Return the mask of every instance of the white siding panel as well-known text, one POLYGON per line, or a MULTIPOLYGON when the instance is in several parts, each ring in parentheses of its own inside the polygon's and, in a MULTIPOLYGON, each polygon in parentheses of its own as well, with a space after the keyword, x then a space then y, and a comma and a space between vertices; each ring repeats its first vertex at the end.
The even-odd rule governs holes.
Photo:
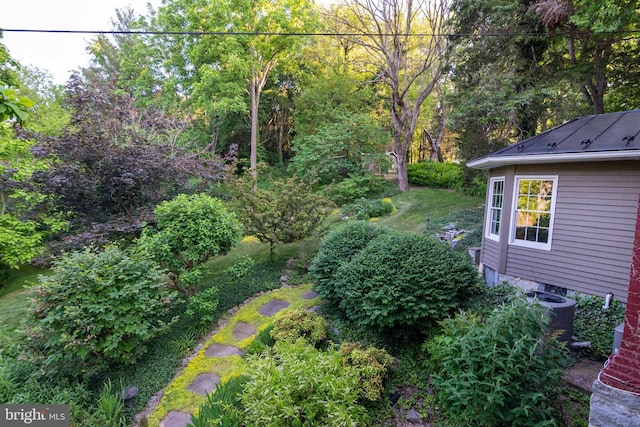
POLYGON ((551 251, 545 251, 510 245, 508 249, 506 274, 596 295, 603 295, 612 291, 618 300, 626 301, 640 185, 640 163, 626 162, 562 165, 524 166, 517 169, 517 174, 559 175, 551 251))

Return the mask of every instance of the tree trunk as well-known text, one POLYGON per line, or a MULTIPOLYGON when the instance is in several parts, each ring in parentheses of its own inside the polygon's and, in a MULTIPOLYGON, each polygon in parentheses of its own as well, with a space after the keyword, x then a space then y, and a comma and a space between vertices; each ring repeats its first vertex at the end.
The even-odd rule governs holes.
POLYGON ((404 192, 409 190, 409 186, 407 170, 407 164, 406 151, 405 154, 397 156, 397 170, 398 184, 400 191, 404 192))
POLYGON ((250 167, 251 173, 255 181, 257 178, 257 151, 258 129, 258 116, 259 94, 259 85, 254 76, 250 84, 251 112, 250 156, 250 167))

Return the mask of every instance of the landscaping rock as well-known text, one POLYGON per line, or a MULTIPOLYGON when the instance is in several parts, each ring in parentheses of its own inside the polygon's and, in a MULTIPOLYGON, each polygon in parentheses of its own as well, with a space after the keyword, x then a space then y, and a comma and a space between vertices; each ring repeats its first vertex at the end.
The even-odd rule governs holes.
POLYGON ((301 298, 306 300, 313 299, 317 297, 318 297, 318 293, 314 291, 308 291, 310 292, 306 292, 301 295, 301 298))
POLYGON ((419 414, 416 410, 412 408, 407 412, 406 416, 408 420, 409 421, 415 424, 422 424, 422 420, 419 414))
POLYGON ((131 386, 126 388, 121 392, 120 397, 123 401, 127 401, 131 399, 137 395, 139 390, 137 386, 131 386))
POLYGON ((189 422, 191 418, 190 414, 182 412, 176 411, 170 411, 162 420, 159 425, 161 427, 186 427, 189 422))
POLYGON ((243 352, 236 347, 227 345, 216 344, 210 345, 205 352, 205 355, 211 357, 222 357, 234 355, 242 356, 243 352))
POLYGON ((272 316, 281 310, 289 306, 290 303, 282 300, 274 299, 260 307, 261 308, 257 311, 262 315, 270 317, 272 316))
POLYGON ((212 373, 206 374, 201 374, 196 377, 192 383, 188 386, 188 390, 199 394, 206 395, 211 392, 215 390, 216 384, 220 384, 220 376, 216 374, 212 373))
POLYGON ((257 332, 255 327, 249 323, 241 322, 237 322, 234 329, 233 336, 236 339, 240 340, 248 338, 252 336, 257 332))

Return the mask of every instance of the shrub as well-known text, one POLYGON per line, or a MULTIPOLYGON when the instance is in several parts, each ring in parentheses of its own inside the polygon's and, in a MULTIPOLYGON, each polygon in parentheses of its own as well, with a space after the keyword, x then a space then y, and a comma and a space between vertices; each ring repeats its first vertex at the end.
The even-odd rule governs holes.
POLYGON ((361 391, 358 374, 353 368, 344 364, 341 355, 335 350, 320 351, 302 340, 293 343, 284 341, 276 342, 272 355, 260 357, 249 356, 247 371, 249 379, 245 386, 242 398, 246 426, 275 427, 300 426, 370 426, 370 420, 365 409, 358 402, 361 391))
POLYGON ((359 377, 359 381, 362 387, 362 397, 370 401, 376 401, 380 399, 384 390, 384 381, 388 372, 393 362, 393 357, 384 350, 378 348, 357 343, 345 342, 340 347, 339 351, 342 356, 348 365, 354 367, 359 377))
POLYGON ((248 275, 255 265, 255 260, 249 256, 245 255, 235 260, 233 264, 224 271, 226 274, 234 279, 238 280, 248 275))
POLYGON ((141 248, 148 251, 161 265, 173 273, 177 287, 188 295, 195 294, 202 275, 203 264, 212 257, 221 254, 227 254, 240 238, 240 225, 235 216, 226 209, 220 200, 204 194, 187 196, 183 194, 170 201, 166 201, 157 206, 154 212, 157 220, 157 230, 146 227, 139 242, 141 248))
POLYGON ((552 401, 561 373, 562 346, 549 337, 548 317, 543 306, 519 300, 495 309, 484 321, 472 314, 461 313, 454 318, 442 321, 443 333, 425 345, 432 357, 433 383, 442 407, 453 419, 466 425, 511 426, 531 426, 554 425, 552 401))
POLYGON ((330 232, 322 239, 318 252, 312 261, 312 265, 309 270, 309 274, 314 282, 314 288, 322 298, 337 305, 337 292, 334 277, 340 266, 350 261, 352 257, 365 247, 372 240, 377 236, 386 232, 386 230, 369 223, 360 221, 355 221, 341 224, 330 232))
POLYGON ((452 163, 446 163, 429 161, 418 163, 408 164, 407 169, 408 179, 411 184, 415 184, 432 188, 440 188, 453 189, 461 187, 463 180, 463 172, 459 165, 452 163))
POLYGON ((194 296, 188 299, 185 314, 195 320, 195 325, 200 328, 208 328, 217 318, 218 299, 219 289, 214 286, 210 286, 210 287, 194 296))
POLYGON ((270 255, 272 260, 276 244, 290 243, 310 237, 317 229, 330 212, 329 203, 325 198, 311 191, 308 184, 294 176, 285 180, 275 180, 270 183, 270 188, 256 188, 257 184, 251 176, 235 181, 234 194, 238 202, 237 211, 244 226, 244 232, 257 237, 261 242, 270 244, 270 255))
POLYGON ((164 318, 174 299, 175 295, 168 291, 164 282, 162 272, 153 261, 108 245, 103 251, 95 252, 90 249, 69 254, 54 263, 52 274, 48 276, 40 276, 40 284, 33 288, 34 302, 29 318, 27 333, 32 354, 43 361, 48 371, 60 372, 73 376, 87 376, 114 364, 131 364, 147 351, 145 343, 166 330, 168 325, 164 318))
POLYGON ((329 337, 329 326, 326 320, 321 316, 311 311, 299 309, 297 310, 291 310, 278 317, 274 322, 274 327, 271 333, 271 337, 277 341, 283 341, 294 342, 302 338, 312 345, 318 347, 326 343, 329 337))
POLYGON ((361 328, 389 332, 396 328, 411 328, 417 330, 431 326, 457 309, 472 293, 478 285, 478 275, 469 257, 453 252, 449 246, 426 236, 397 232, 388 232, 377 237, 351 258, 349 262, 340 265, 333 281, 339 307, 351 321, 361 328))
POLYGON ((341 212, 342 218, 361 220, 367 220, 371 218, 384 216, 390 214, 393 210, 393 204, 386 200, 371 200, 362 198, 352 203, 343 206, 341 212))
POLYGON ((328 198, 332 201, 339 205, 343 205, 354 201, 358 199, 376 195, 384 191, 387 184, 384 177, 370 174, 362 175, 357 175, 353 174, 328 188, 328 198))
POLYGON ((592 358, 605 360, 611 353, 612 349, 614 330, 616 326, 624 321, 625 311, 625 307, 620 301, 612 300, 608 309, 603 309, 604 302, 604 298, 593 296, 578 294, 576 297, 576 303, 573 327, 573 334, 582 340, 591 342, 591 349, 584 349, 592 358))

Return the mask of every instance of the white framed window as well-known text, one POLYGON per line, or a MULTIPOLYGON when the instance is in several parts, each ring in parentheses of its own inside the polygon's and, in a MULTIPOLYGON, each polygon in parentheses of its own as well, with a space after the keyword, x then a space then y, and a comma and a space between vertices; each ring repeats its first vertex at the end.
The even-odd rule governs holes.
POLYGON ((504 189, 505 177, 495 177, 490 179, 489 184, 489 194, 487 212, 486 216, 485 235, 488 238, 499 242, 499 238, 503 215, 502 214, 504 198, 504 189))
POLYGON ((511 220, 510 243, 517 245, 540 249, 550 250, 551 246, 558 176, 515 176, 513 214, 511 220))

